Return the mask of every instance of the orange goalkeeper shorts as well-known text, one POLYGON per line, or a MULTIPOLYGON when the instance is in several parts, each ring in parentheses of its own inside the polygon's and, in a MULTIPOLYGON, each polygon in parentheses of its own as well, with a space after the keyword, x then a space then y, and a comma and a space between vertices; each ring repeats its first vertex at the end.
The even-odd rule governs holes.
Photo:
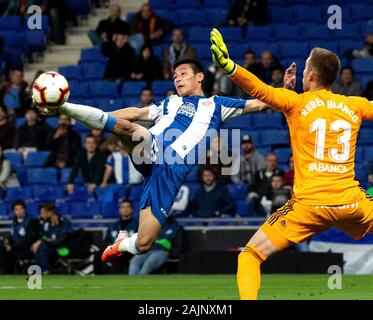
POLYGON ((363 191, 361 191, 361 200, 357 202, 344 205, 334 206, 316 206, 303 205, 290 199, 286 204, 270 216, 260 228, 268 237, 278 249, 283 249, 288 246, 285 239, 293 243, 299 243, 307 239, 317 233, 325 231, 332 227, 338 228, 356 240, 359 240, 367 234, 373 232, 373 198, 369 196, 363 191))

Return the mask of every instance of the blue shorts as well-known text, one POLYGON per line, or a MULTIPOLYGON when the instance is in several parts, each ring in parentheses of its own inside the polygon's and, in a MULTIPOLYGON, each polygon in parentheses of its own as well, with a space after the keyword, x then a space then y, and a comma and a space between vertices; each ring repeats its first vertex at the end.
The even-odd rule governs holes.
POLYGON ((192 166, 184 164, 174 164, 170 165, 166 163, 158 164, 154 163, 150 164, 135 165, 136 169, 144 176, 144 187, 142 197, 141 197, 139 209, 142 210, 150 205, 152 213, 160 223, 162 225, 164 224, 180 188, 184 182, 185 177, 191 170, 192 166))

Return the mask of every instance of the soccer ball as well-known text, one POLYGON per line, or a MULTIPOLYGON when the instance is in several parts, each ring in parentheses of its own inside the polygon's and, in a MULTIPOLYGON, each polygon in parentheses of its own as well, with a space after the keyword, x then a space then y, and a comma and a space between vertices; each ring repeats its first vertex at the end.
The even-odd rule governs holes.
POLYGON ((54 110, 53 109, 58 107, 65 103, 69 97, 70 91, 68 82, 65 77, 57 72, 52 71, 48 71, 40 75, 35 81, 33 85, 32 92, 33 100, 39 107, 43 107, 54 110))

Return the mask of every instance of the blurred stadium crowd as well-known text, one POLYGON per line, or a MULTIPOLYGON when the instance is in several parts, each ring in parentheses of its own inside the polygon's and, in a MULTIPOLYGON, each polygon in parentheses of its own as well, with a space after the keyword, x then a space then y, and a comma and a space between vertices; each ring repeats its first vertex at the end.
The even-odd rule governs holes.
MULTIPOLYGON (((152 0, 141 5, 138 12, 129 13, 123 20, 120 6, 97 0, 94 5, 108 7, 108 18, 100 21, 96 29, 87 33, 93 47, 82 49, 79 64, 72 66, 61 66, 59 70, 70 81, 70 101, 99 107, 106 111, 132 106, 142 107, 175 93, 171 66, 180 58, 199 58, 206 68, 205 92, 207 96, 216 94, 250 99, 212 64, 208 40, 211 27, 218 26, 227 42, 233 59, 255 74, 269 85, 281 88, 284 70, 294 60, 297 64, 297 91, 301 92, 301 79, 305 60, 311 48, 318 46, 329 49, 339 54, 343 67, 339 78, 333 88, 334 92, 346 95, 362 95, 373 101, 373 1, 336 0, 332 3, 341 5, 343 12, 343 29, 329 30, 327 25, 329 1, 293 0, 246 1, 242 0, 152 0)), ((0 1, 0 132, 0 220, 15 217, 13 228, 27 230, 28 244, 32 243, 32 251, 43 266, 51 243, 55 249, 67 238, 59 236, 73 233, 68 219, 95 219, 123 217, 116 223, 129 224, 126 215, 137 217, 142 178, 133 167, 128 156, 119 146, 115 136, 89 129, 63 115, 49 118, 40 117, 30 106, 30 85, 23 79, 23 66, 25 61, 46 50, 49 42, 65 44, 65 25, 77 23, 76 16, 90 14, 91 1, 67 1, 67 6, 59 5, 59 1, 0 1), (41 5, 43 12, 43 29, 28 31, 26 7, 31 4, 41 5), (40 217, 41 226, 22 218, 19 224, 17 211, 25 211, 29 217, 40 217)), ((269 112, 235 118, 226 122, 223 128, 236 128, 241 130, 241 156, 233 157, 230 164, 210 161, 192 171, 179 193, 172 210, 176 218, 264 217, 283 205, 291 196, 294 173, 286 121, 281 113, 269 112), (235 174, 221 176, 222 167, 239 168, 235 174)), ((373 196, 373 125, 364 122, 356 152, 356 177, 373 196)), ((230 144, 215 137, 208 153, 210 159, 224 152, 230 154, 230 144)), ((86 234, 76 233, 71 250, 86 242, 86 234)), ((106 242, 110 243, 116 237, 115 228, 108 231, 106 242)), ((170 221, 171 229, 176 230, 175 221, 170 221)), ((134 274, 140 266, 132 266, 134 274)))

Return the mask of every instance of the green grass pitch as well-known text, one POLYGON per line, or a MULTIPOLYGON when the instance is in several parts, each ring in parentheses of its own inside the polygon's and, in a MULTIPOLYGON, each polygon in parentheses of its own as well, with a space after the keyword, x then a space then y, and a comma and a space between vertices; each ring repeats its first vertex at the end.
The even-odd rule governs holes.
MULTIPOLYGON (((0 276, 0 299, 12 300, 17 299, 43 299, 47 300, 54 299, 58 300, 69 299, 75 300, 98 299, 149 300, 169 300, 206 299, 210 300, 219 299, 230 300, 239 298, 236 286, 236 280, 234 275, 156 275, 131 277, 124 275, 113 275, 82 277, 78 276, 54 275, 43 276, 41 290, 30 290, 27 286, 27 276, 0 276)), ((373 276, 365 275, 342 275, 342 290, 330 290, 327 285, 329 275, 262 275, 262 288, 260 294, 260 299, 281 300, 309 299, 313 300, 332 299, 340 300, 373 299, 373 276)))

